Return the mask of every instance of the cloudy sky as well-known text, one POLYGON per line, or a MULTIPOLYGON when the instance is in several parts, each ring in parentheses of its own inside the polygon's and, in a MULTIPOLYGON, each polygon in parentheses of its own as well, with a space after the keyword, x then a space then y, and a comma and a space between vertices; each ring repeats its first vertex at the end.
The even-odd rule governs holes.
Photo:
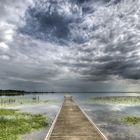
POLYGON ((140 0, 23 0, 0 0, 0 88, 5 89, 13 89, 57 91, 138 91, 140 82, 140 0))

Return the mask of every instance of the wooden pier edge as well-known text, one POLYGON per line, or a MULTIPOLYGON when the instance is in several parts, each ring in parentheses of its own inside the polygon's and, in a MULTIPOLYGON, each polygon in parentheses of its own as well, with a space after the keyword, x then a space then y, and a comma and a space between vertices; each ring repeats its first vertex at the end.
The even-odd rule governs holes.
MULTIPOLYGON (((109 140, 107 138, 101 131, 97 126, 85 112, 79 105, 76 101, 75 103, 79 108, 84 115, 93 126, 97 131, 99 134, 103 139, 104 140, 109 140)), ((62 107, 64 102, 63 102, 58 111, 57 115, 56 115, 54 120, 47 134, 47 135, 44 140, 49 140, 52 132, 55 126, 55 124, 61 111, 62 107)))
POLYGON ((47 135, 44 140, 49 140, 50 138, 50 136, 52 132, 58 117, 60 113, 61 109, 63 105, 63 102, 62 104, 59 108, 57 115, 56 115, 54 120, 47 134, 47 135))
POLYGON ((94 126, 92 127, 96 127, 95 128, 100 135, 103 139, 104 140, 109 140, 107 138, 103 133, 97 126, 91 119, 85 112, 79 105, 76 101, 75 103, 77 104, 81 111, 92 125, 94 126))

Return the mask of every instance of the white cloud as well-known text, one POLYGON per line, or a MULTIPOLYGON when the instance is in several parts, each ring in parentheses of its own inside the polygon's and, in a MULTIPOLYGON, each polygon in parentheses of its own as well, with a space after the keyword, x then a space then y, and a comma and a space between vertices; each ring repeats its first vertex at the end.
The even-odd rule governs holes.
POLYGON ((4 51, 4 52, 9 50, 9 46, 5 43, 4 42, 0 42, 0 50, 4 51))
POLYGON ((0 55, 0 59, 5 60, 10 60, 10 57, 6 55, 0 55))
POLYGON ((5 30, 4 34, 4 38, 7 42, 12 41, 13 41, 13 39, 14 31, 11 29, 7 29, 9 30, 5 30))

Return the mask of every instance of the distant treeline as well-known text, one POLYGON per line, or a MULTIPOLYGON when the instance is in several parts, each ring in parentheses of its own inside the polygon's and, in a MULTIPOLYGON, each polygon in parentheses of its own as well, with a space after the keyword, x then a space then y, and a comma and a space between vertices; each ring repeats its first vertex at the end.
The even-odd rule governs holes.
POLYGON ((0 90, 0 96, 14 96, 19 95, 23 95, 27 92, 20 90, 0 90))
POLYGON ((123 92, 119 91, 113 91, 115 92, 111 91, 103 91, 105 92, 101 91, 90 91, 92 92, 86 91, 88 92, 84 91, 86 92, 80 92, 82 91, 78 92, 71 91, 73 92, 67 91, 56 91, 58 92, 54 91, 56 92, 52 91, 31 91, 17 90, 10 90, 12 89, 8 90, 4 90, 0 89, 0 96, 14 96, 18 95, 33 94, 40 94, 53 93, 51 94, 56 93, 94 93, 92 94, 97 93, 140 93, 139 91, 128 92, 122 91, 123 92))
POLYGON ((54 92, 44 92, 32 91, 31 93, 31 91, 17 90, 4 90, 0 89, 0 96, 15 96, 20 95, 31 94, 44 93, 56 93, 54 92))

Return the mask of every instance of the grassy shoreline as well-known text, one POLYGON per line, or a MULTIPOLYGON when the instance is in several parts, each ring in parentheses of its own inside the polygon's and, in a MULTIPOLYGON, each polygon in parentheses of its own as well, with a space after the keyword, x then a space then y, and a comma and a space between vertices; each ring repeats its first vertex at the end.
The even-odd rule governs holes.
POLYGON ((47 126, 48 124, 46 117, 40 114, 36 114, 24 113, 18 112, 17 110, 9 109, 0 109, 0 140, 20 140, 20 136, 24 134, 28 133, 34 130, 38 130, 39 129, 47 126))
POLYGON ((109 96, 101 97, 97 96, 99 97, 93 97, 89 98, 90 101, 96 103, 105 103, 120 104, 140 104, 140 96, 109 96))

